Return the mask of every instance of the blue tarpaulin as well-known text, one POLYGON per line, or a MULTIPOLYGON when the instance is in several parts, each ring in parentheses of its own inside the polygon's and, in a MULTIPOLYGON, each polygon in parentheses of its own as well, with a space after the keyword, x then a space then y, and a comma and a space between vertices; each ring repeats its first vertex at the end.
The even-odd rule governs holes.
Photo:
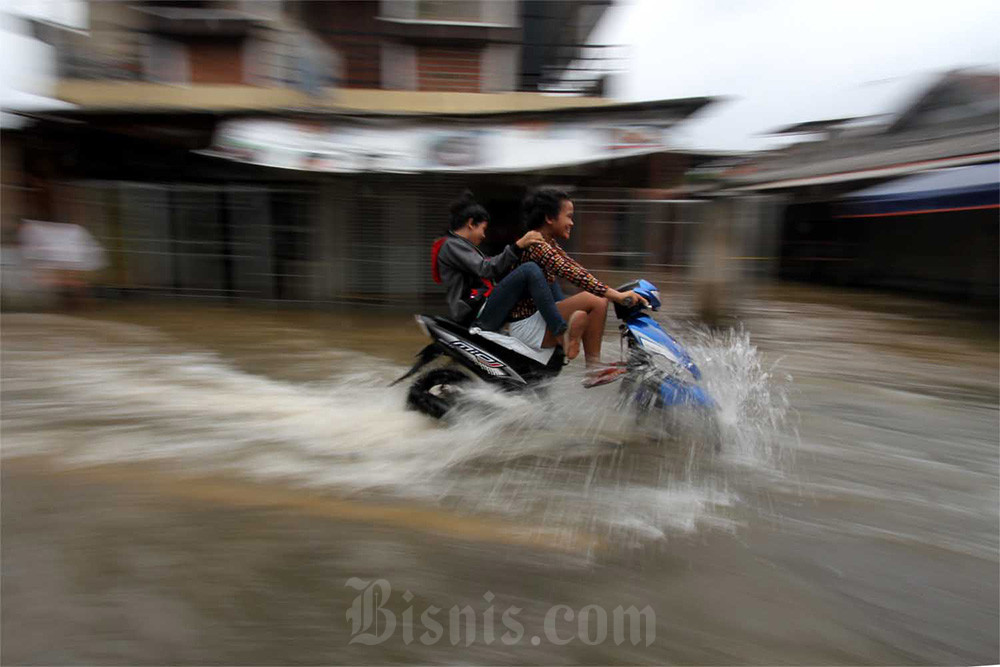
POLYGON ((843 197, 838 217, 872 217, 996 208, 1000 208, 1000 163, 989 163, 936 170, 909 176, 851 193, 843 197))

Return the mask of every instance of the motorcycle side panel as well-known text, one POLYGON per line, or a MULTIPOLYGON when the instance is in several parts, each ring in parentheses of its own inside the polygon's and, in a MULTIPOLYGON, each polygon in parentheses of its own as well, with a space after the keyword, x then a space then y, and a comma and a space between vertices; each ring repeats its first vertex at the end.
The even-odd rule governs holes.
POLYGON ((421 316, 421 321, 443 352, 468 368, 487 381, 497 381, 516 386, 523 386, 532 382, 556 375, 561 370, 564 357, 561 348, 555 351, 546 365, 518 354, 481 336, 470 333, 467 329, 445 318, 421 316))
POLYGON ((439 347, 443 352, 485 379, 512 383, 520 385, 526 384, 525 380, 513 369, 506 364, 499 358, 482 349, 467 339, 447 330, 434 321, 425 321, 428 330, 436 340, 439 347))

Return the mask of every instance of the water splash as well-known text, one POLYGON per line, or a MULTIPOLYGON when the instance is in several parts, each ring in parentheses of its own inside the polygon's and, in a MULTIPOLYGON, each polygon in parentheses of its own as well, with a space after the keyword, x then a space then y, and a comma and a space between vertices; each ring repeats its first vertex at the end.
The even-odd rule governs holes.
POLYGON ((779 444, 778 437, 789 431, 791 376, 780 371, 780 360, 767 364, 743 326, 714 332, 704 328, 689 328, 684 334, 691 353, 699 360, 709 392, 719 405, 718 419, 723 431, 725 450, 731 462, 740 462, 757 467, 770 467, 780 471, 787 463, 784 459, 788 452, 779 444))
POLYGON ((580 371, 571 367, 539 394, 505 394, 486 386, 471 391, 472 408, 442 425, 404 409, 406 386, 385 387, 401 370, 397 364, 347 350, 315 349, 305 337, 293 350, 282 350, 280 359, 289 364, 323 362, 338 372, 306 382, 292 382, 246 371, 221 356, 164 336, 152 328, 55 316, 21 316, 4 331, 3 455, 49 454, 68 466, 157 460, 191 472, 224 471, 258 479, 350 493, 380 493, 444 504, 470 512, 502 513, 551 527, 606 533, 624 541, 661 538, 670 531, 729 525, 726 509, 739 501, 726 479, 728 462, 767 468, 778 460, 774 437, 784 426, 787 398, 742 330, 719 335, 690 328, 681 337, 705 372, 707 386, 721 406, 723 447, 721 457, 705 444, 705 425, 676 414, 638 421, 636 415, 619 410, 616 386, 583 390, 580 371))

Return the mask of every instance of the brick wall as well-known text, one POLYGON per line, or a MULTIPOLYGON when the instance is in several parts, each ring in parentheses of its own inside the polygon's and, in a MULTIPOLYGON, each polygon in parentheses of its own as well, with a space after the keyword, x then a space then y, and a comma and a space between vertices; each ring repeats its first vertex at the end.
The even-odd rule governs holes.
POLYGON ((384 30, 384 25, 376 19, 379 9, 379 2, 342 0, 337 2, 303 2, 301 22, 311 30, 329 46, 337 51, 343 59, 343 86, 347 88, 381 88, 381 34, 384 30))
POLYGON ((481 92, 481 48, 473 47, 420 47, 417 52, 417 90, 428 91, 481 92))
POLYGON ((234 84, 243 84, 243 40, 213 38, 211 39, 193 39, 187 42, 191 83, 234 84))

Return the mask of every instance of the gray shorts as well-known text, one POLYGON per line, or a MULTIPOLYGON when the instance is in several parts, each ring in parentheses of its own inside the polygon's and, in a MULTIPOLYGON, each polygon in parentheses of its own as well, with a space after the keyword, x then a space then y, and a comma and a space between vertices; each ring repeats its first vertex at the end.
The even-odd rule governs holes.
POLYGON ((510 335, 535 349, 541 349, 547 328, 546 323, 540 311, 536 311, 534 314, 527 318, 510 323, 509 327, 510 335))

